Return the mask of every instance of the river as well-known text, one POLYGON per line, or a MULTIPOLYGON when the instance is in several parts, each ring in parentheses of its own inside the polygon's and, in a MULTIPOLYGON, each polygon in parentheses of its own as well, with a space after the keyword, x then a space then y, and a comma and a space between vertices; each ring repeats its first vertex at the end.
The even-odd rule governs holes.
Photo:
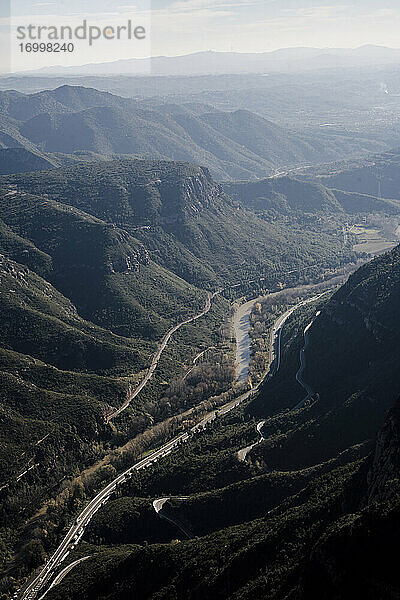
POLYGON ((233 323, 236 340, 236 377, 238 381, 244 381, 248 378, 251 353, 251 339, 249 335, 250 321, 250 315, 254 305, 261 298, 257 298, 240 305, 236 310, 233 319, 233 323))

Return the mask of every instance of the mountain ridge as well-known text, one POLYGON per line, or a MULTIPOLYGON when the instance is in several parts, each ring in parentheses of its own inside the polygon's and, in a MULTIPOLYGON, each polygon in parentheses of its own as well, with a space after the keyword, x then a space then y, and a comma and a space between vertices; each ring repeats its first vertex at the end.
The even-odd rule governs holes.
POLYGON ((399 59, 400 51, 396 49, 368 44, 357 48, 320 48, 298 47, 280 49, 268 52, 252 53, 204 51, 176 56, 156 56, 149 59, 124 59, 117 61, 105 63, 95 63, 73 67, 49 67, 27 72, 24 74, 74 74, 137 73, 144 74, 148 72, 154 75, 166 74, 221 73, 260 72, 264 71, 275 72, 289 72, 293 71, 338 67, 346 65, 359 66, 370 63, 382 64, 393 64, 399 59))
POLYGON ((286 126, 275 124, 265 117, 244 109, 223 111, 194 102, 182 105, 159 101, 139 101, 81 86, 64 85, 54 90, 47 90, 28 95, 0 92, 0 126, 2 147, 22 146, 46 159, 46 153, 68 153, 83 151, 106 155, 123 154, 192 162, 206 166, 217 179, 253 179, 275 173, 277 168, 319 163, 351 154, 357 149, 357 154, 369 153, 371 149, 380 150, 384 145, 382 141, 364 136, 350 136, 340 133, 297 131, 286 126))

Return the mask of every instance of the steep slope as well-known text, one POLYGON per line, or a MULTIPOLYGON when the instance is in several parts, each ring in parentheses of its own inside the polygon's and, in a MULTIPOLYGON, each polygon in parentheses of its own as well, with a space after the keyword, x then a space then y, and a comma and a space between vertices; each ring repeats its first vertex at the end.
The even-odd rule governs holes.
POLYGON ((52 200, 47 197, 16 193, 11 196, 4 190, 0 200, 0 214, 8 226, 15 232, 52 258, 52 268, 47 278, 77 306, 79 312, 82 316, 110 329, 118 334, 127 336, 138 335, 145 338, 158 339, 178 315, 186 314, 188 305, 192 308, 201 306, 205 295, 150 261, 145 247, 126 232, 78 210, 52 200))
POLYGON ((24 264, 41 276, 50 272, 52 265, 51 257, 47 254, 39 250, 30 242, 14 233, 4 222, 0 220, 0 253, 19 263, 24 264))
MULTIPOLYGON (((384 418, 399 396, 398 365, 400 357, 398 324, 400 268, 400 247, 361 267, 330 299, 317 306, 309 306, 293 314, 282 339, 283 356, 280 371, 264 387, 259 397, 225 417, 215 419, 206 430, 194 436, 181 448, 142 473, 135 474, 113 498, 97 514, 78 553, 72 554, 68 560, 91 555, 48 593, 50 600, 94 599, 121 600, 134 592, 144 600, 213 598, 243 600, 319 598, 322 585, 328 599, 355 597, 358 582, 366 598, 394 599, 399 593, 393 556, 399 523, 398 448, 400 422, 398 405, 384 418), (304 375, 316 391, 312 401, 295 411, 288 410, 304 396, 295 382, 304 328, 312 320, 304 375), (153 499, 172 496, 163 509, 171 519, 182 523, 193 539, 187 540, 158 518, 152 506, 153 499), (257 411, 264 411, 263 442, 254 448, 246 462, 238 461, 238 450, 254 439, 257 411), (182 541, 169 540, 178 535, 182 541)), ((32 527, 31 543, 44 543, 49 522, 39 516, 32 527)))
POLYGON ((306 171, 302 173, 302 177, 308 179, 312 179, 319 182, 328 187, 347 191, 373 195, 382 198, 400 199, 399 188, 399 173, 400 153, 397 148, 392 151, 374 155, 370 158, 348 161, 344 161, 332 166, 328 165, 314 170, 306 171))
POLYGON ((344 516, 334 525, 330 526, 311 551, 305 566, 297 592, 297 597, 301 600, 319 598, 321 588, 328 600, 338 598, 349 600, 359 595, 368 600, 378 598, 384 600, 398 597, 400 593, 397 571, 396 560, 400 520, 399 455, 400 425, 400 403, 399 401, 386 418, 385 424, 378 436, 371 467, 365 480, 361 482, 365 500, 360 504, 358 513, 344 516))
POLYGON ((251 177, 255 171, 261 173, 272 169, 279 157, 273 156, 266 160, 234 142, 228 137, 222 135, 203 122, 201 118, 187 110, 172 114, 135 108, 101 106, 83 111, 55 115, 41 114, 25 122, 20 128, 21 135, 50 152, 72 152, 78 150, 88 150, 103 153, 132 154, 194 162, 210 167, 219 178, 227 177, 251 177))
POLYGON ((77 315, 75 307, 52 286, 25 267, 1 256, 1 309, 2 319, 1 328, 2 348, 30 355, 63 370, 93 371, 100 373, 128 373, 139 368, 143 368, 147 348, 145 344, 114 336, 109 332, 86 322, 77 315))
MULTIPOLYGON (((400 203, 395 200, 384 199, 371 195, 372 191, 366 184, 364 193, 342 191, 342 189, 330 189, 321 183, 319 177, 316 182, 302 181, 288 177, 279 177, 253 182, 224 183, 223 188, 227 193, 244 206, 259 212, 267 212, 280 213, 285 215, 311 213, 345 213, 349 214, 366 213, 383 213, 391 215, 400 214, 400 203)), ((337 181, 338 186, 343 182, 337 181)), ((329 183, 325 178, 324 183, 329 183)))
MULTIPOLYGON (((175 377, 179 377, 185 364, 200 347, 215 344, 229 305, 223 298, 216 298, 200 326, 195 323, 181 329, 168 345, 149 386, 135 400, 117 423, 106 424, 105 416, 125 402, 129 387, 139 384, 150 365, 158 343, 168 330, 202 310, 209 295, 206 290, 197 288, 152 260, 143 244, 125 229, 43 194, 34 194, 19 190, 3 176, 0 188, 0 418, 3 427, 0 436, 0 463, 1 595, 15 577, 25 577, 38 557, 32 559, 26 531, 30 526, 30 518, 48 502, 53 525, 49 525, 48 542, 51 546, 62 532, 66 517, 77 498, 73 495, 70 505, 64 490, 81 471, 97 463, 98 468, 85 481, 91 494, 116 468, 99 464, 106 455, 113 457, 114 450, 154 426, 156 431, 144 437, 144 444, 179 426, 171 417, 202 401, 203 390, 191 399, 176 393, 171 402, 160 402, 175 377)), ((63 193, 79 198, 79 180, 73 181, 64 172, 63 193)), ((174 197, 181 211, 191 210, 191 193, 184 197, 174 197)), ((111 194, 107 199, 111 204, 119 183, 109 188, 111 194)), ((53 170, 39 178, 44 185, 53 170)), ((231 380, 230 375, 222 386, 224 392, 231 380)), ((92 168, 89 163, 86 170, 87 182, 92 168)), ((143 173, 144 188, 149 173, 143 173)))
MULTIPOLYGON (((104 425, 104 414, 110 405, 119 405, 125 397, 126 383, 116 377, 129 374, 145 365, 151 348, 141 340, 123 339, 80 318, 74 306, 51 285, 26 267, 0 255, 0 310, 1 314, 0 337, 0 413, 2 422, 0 452, 0 514, 2 531, 18 525, 58 487, 60 481, 98 456, 101 445, 109 436, 104 425)), ((33 249, 27 244, 31 256, 33 249)))
POLYGON ((46 196, 59 203, 68 204, 107 222, 113 223, 141 241, 148 250, 150 258, 189 282, 207 288, 218 283, 235 283, 259 276, 305 268, 317 263, 326 269, 341 264, 354 256, 349 246, 343 246, 343 235, 337 229, 324 231, 321 227, 293 228, 290 223, 268 223, 233 202, 212 179, 207 169, 186 164, 161 161, 120 160, 53 170, 43 174, 17 175, 4 180, 10 185, 15 185, 19 190, 46 196), (286 243, 284 236, 291 241, 286 243))
MULTIPOLYGON (((78 566, 56 587, 48 593, 51 600, 76 600, 84 593, 89 600, 99 598, 118 600, 135 593, 145 600, 164 598, 199 600, 205 597, 261 600, 267 597, 276 600, 321 598, 321 589, 327 600, 356 598, 361 590, 363 599, 391 600, 399 595, 396 560, 400 497, 398 484, 399 466, 398 455, 399 423, 398 406, 389 415, 376 443, 352 448, 329 462, 314 468, 286 474, 270 473, 253 478, 254 472, 242 470, 243 482, 209 493, 193 495, 185 499, 176 498, 167 503, 166 516, 194 527, 193 539, 167 542, 174 534, 170 524, 156 516, 149 497, 117 497, 95 517, 83 555, 90 553, 90 558, 78 566), (370 494, 378 471, 380 479, 379 494, 370 494)), ((203 463, 215 469, 215 461, 208 451, 213 441, 220 449, 229 447, 229 425, 223 433, 214 428, 197 441, 189 443, 185 457, 194 469, 203 463)), ((129 485, 127 492, 146 491, 151 479, 154 487, 160 486, 166 475, 180 473, 179 456, 141 480, 129 485)), ((234 421, 239 425, 239 415, 234 421)))
POLYGON ((332 297, 315 318, 315 308, 305 319, 297 332, 283 339, 288 345, 281 372, 270 385, 265 386, 260 397, 254 404, 255 413, 261 414, 265 411, 295 407, 305 397, 305 391, 294 381, 299 365, 299 351, 304 346, 303 330, 308 323, 314 322, 308 331, 308 344, 305 352, 306 367, 302 376, 314 392, 313 399, 301 410, 281 415, 279 435, 271 435, 256 451, 269 465, 285 469, 305 467, 330 458, 351 445, 371 438, 388 410, 400 393, 398 366, 400 358, 398 311, 400 307, 400 246, 362 267, 332 297))
POLYGON ((6 148, 0 150, 0 175, 22 172, 44 170, 57 166, 57 163, 49 158, 42 157, 24 148, 6 148))

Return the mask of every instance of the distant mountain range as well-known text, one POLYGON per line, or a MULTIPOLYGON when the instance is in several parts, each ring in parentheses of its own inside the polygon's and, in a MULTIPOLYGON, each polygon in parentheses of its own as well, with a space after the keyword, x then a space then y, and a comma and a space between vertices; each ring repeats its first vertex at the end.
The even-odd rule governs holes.
MULTIPOLYGON (((179 105, 161 100, 139 101, 84 87, 64 85, 55 89, 27 95, 14 91, 0 92, 0 147, 13 149, 11 153, 2 153, 6 162, 2 172, 12 172, 15 148, 23 148, 54 164, 63 164, 77 158, 48 155, 52 153, 70 154, 83 151, 106 157, 123 154, 140 157, 186 161, 207 166, 216 179, 248 179, 264 177, 275 172, 279 168, 315 164, 386 149, 386 145, 376 137, 322 129, 317 132, 299 131, 283 126, 250 111, 241 109, 226 111, 216 109, 210 104, 194 102, 179 105)), ((29 160, 24 160, 26 170, 39 167, 37 158, 29 160)))
POLYGON ((48 75, 60 74, 65 75, 111 75, 126 74, 179 75, 241 73, 254 73, 293 72, 372 65, 397 64, 400 59, 400 50, 372 45, 366 45, 355 49, 343 48, 318 48, 298 47, 282 49, 270 52, 260 53, 247 53, 207 51, 179 56, 159 56, 146 59, 126 59, 103 63, 95 63, 78 66, 65 67, 57 66, 44 68, 29 72, 29 74, 48 75))

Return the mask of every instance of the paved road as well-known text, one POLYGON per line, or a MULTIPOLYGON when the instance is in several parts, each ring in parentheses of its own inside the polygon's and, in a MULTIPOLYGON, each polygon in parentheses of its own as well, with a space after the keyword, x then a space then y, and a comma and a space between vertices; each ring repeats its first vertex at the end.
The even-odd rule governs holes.
MULTIPOLYGON (((20 596, 21 600, 34 600, 42 589, 51 581, 55 572, 68 555, 70 551, 74 549, 79 542, 87 526, 94 515, 120 485, 130 478, 134 472, 145 468, 156 462, 162 457, 169 454, 180 445, 188 441, 192 435, 198 433, 217 418, 225 415, 256 393, 262 381, 256 386, 222 407, 207 414, 190 430, 179 435, 151 454, 136 463, 112 481, 92 499, 75 520, 63 540, 49 560, 44 566, 36 577, 29 583, 20 596)), ((301 302, 284 313, 275 323, 272 331, 271 348, 271 367, 265 378, 271 377, 280 367, 280 334, 284 323, 297 308, 315 300, 324 294, 301 302)), ((209 295, 205 308, 202 313, 184 322, 190 322, 208 312, 213 297, 220 292, 209 295)), ((168 341, 164 337, 165 347, 168 341)), ((174 332, 180 327, 176 326, 174 332)))
MULTIPOLYGON (((75 561, 71 563, 60 572, 55 578, 51 584, 49 588, 49 590, 51 589, 60 583, 70 571, 82 562, 90 558, 91 556, 92 555, 88 555, 75 561)), ((46 593, 38 600, 42 600, 45 596, 47 592, 46 593)))
MULTIPOLYGON (((304 388, 307 394, 292 410, 296 410, 302 408, 307 401, 312 397, 314 393, 311 387, 303 378, 303 374, 306 367, 306 357, 305 353, 309 343, 309 331, 315 320, 315 317, 307 326, 304 330, 304 345, 300 352, 300 367, 296 375, 296 379, 300 385, 304 388)), ((319 310, 314 317, 319 316, 320 312, 319 310)))
POLYGON ((60 565, 65 559, 69 553, 79 542, 83 534, 85 529, 94 515, 99 509, 110 497, 117 487, 131 477, 134 471, 144 469, 154 462, 157 462, 159 458, 168 454, 182 443, 186 442, 190 436, 188 432, 184 432, 145 458, 141 460, 117 477, 102 490, 93 499, 84 509, 76 519, 61 543, 52 556, 39 573, 26 588, 20 597, 24 600, 32 600, 37 597, 38 592, 49 582, 60 565))
POLYGON ((192 362, 193 366, 192 368, 187 371, 182 380, 183 382, 188 376, 194 369, 198 360, 203 356, 204 356, 206 352, 212 349, 215 349, 215 346, 209 346, 209 347, 198 353, 194 358, 192 362))
MULTIPOLYGON (((316 301, 328 292, 325 292, 302 301, 289 309, 277 319, 272 328, 270 344, 270 367, 265 379, 269 379, 278 372, 281 362, 281 337, 283 326, 291 315, 300 307, 316 301)), ((245 461, 250 451, 264 439, 260 430, 266 422, 262 420, 257 426, 257 431, 261 437, 258 441, 238 451, 238 460, 245 461)), ((291 410, 295 410, 305 403, 310 398, 309 394, 308 396, 291 410)), ((306 348, 307 340, 300 356, 301 360, 305 361, 304 353, 306 348)), ((312 324, 311 322, 304 333, 307 336, 308 331, 312 324)), ((308 394, 313 393, 310 387, 308 394)), ((300 370, 296 376, 300 374, 300 370)), ((299 383, 303 384, 298 379, 299 383)), ((317 316, 320 314, 318 311, 317 316)))
POLYGON ((238 459, 243 462, 245 461, 248 454, 255 446, 261 443, 264 439, 264 437, 261 431, 266 421, 264 420, 260 422, 256 425, 256 430, 260 437, 260 439, 252 444, 238 451, 238 459))
POLYGON ((304 165, 296 168, 292 168, 285 171, 278 171, 274 174, 268 177, 267 179, 275 179, 288 176, 292 173, 300 171, 307 169, 312 168, 312 165, 304 165))
POLYGON ((156 369, 161 356, 173 334, 183 326, 192 322, 204 316, 208 313, 211 307, 211 303, 215 296, 221 292, 221 290, 216 291, 216 292, 208 294, 204 309, 198 314, 186 319, 173 327, 167 332, 161 341, 157 351, 154 355, 150 366, 146 373, 146 375, 138 386, 132 390, 129 390, 125 401, 119 408, 109 415, 107 416, 106 421, 107 423, 125 410, 130 404, 134 398, 138 395, 151 379, 156 369))
MULTIPOLYGON (((189 540, 193 537, 191 532, 189 530, 180 520, 173 517, 173 516, 169 515, 164 511, 164 507, 165 503, 169 501, 172 497, 167 497, 163 498, 157 499, 153 501, 153 507, 156 513, 162 518, 170 522, 180 529, 186 536, 189 540)), ((188 497, 178 497, 174 499, 185 501, 188 497)))
MULTIPOLYGON (((236 310, 233 319, 233 324, 235 332, 236 342, 236 376, 239 381, 245 381, 248 377, 251 354, 251 339, 249 335, 250 319, 251 312, 255 304, 267 298, 278 298, 284 292, 296 290, 298 288, 289 288, 282 291, 272 292, 271 294, 260 296, 241 305, 236 310)), ((293 311, 303 304, 303 302, 290 309, 277 320, 273 328, 271 352, 272 355, 276 334, 293 311)), ((280 350, 279 353, 279 360, 280 362, 280 350)), ((280 344, 280 339, 277 343, 280 344)))
POLYGON ((110 497, 117 487, 129 479, 135 471, 141 470, 156 462, 162 457, 169 454, 180 445, 188 441, 192 435, 198 433, 217 418, 228 413, 255 393, 257 387, 243 394, 217 410, 212 411, 204 416, 192 429, 181 434, 132 466, 116 478, 97 494, 78 516, 70 528, 60 545, 39 573, 28 585, 20 596, 21 600, 34 600, 38 594, 51 580, 55 572, 68 555, 70 551, 76 547, 93 516, 110 497))

